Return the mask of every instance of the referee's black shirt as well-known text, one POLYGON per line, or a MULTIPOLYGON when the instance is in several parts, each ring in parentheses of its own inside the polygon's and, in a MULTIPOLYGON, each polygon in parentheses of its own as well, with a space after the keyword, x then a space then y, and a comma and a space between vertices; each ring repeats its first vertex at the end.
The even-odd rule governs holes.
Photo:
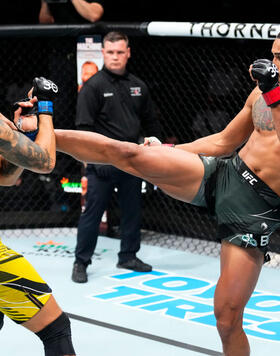
POLYGON ((89 79, 83 86, 78 96, 76 120, 76 128, 82 130, 93 131, 114 139, 138 143, 141 132, 145 136, 155 136, 160 137, 160 130, 158 122, 156 118, 148 88, 145 83, 134 75, 126 71, 124 75, 116 75, 104 67, 89 79))

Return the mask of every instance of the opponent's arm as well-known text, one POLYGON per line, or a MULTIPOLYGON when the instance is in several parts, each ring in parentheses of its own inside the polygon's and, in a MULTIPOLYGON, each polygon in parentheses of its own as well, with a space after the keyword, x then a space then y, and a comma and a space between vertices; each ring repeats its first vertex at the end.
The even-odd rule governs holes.
POLYGON ((13 164, 9 162, 1 156, 0 157, 0 185, 3 186, 11 186, 15 185, 18 179, 22 173, 24 169, 13 164))
MULTIPOLYGON (((23 170, 23 168, 18 167, 11 163, 6 160, 0 155, 0 185, 7 186, 9 186, 14 185, 21 174, 23 170)), ((0 113, 0 120, 7 124, 12 130, 18 130, 13 122, 9 120, 0 113)))
POLYGON ((55 163, 55 155, 52 157, 53 148, 48 146, 55 146, 51 143, 52 139, 48 137, 44 140, 44 136, 49 136, 48 130, 51 125, 52 128, 52 121, 50 124, 48 116, 46 118, 48 122, 44 123, 39 129, 38 138, 39 144, 37 144, 37 137, 35 143, 20 132, 10 129, 6 123, 0 120, 0 153, 2 157, 2 163, 1 175, 7 176, 16 170, 12 169, 11 163, 20 167, 26 168, 32 171, 40 173, 50 173, 54 167, 55 163), (10 163, 3 163, 3 158, 10 162, 10 163), (40 134, 43 129, 43 126, 46 131, 40 134))
MULTIPOLYGON (((56 157, 55 139, 52 120, 52 99, 57 93, 58 89, 54 83, 42 78, 35 78, 33 82, 33 93, 38 97, 38 114, 40 122, 38 131, 36 134, 35 143, 33 142, 21 132, 15 131, 12 123, 2 115, 0 118, 0 181, 0 185, 13 185, 22 172, 24 167, 25 168, 38 173, 50 173, 53 169, 55 165, 56 157)), ((33 105, 36 100, 31 99, 30 102, 20 104, 26 107, 33 105)), ((20 106, 18 110, 23 110, 20 106)))
POLYGON ((250 73, 253 80, 257 81, 258 86, 262 92, 263 97, 266 103, 271 109, 273 119, 275 127, 279 139, 280 141, 280 95, 279 76, 279 72, 276 65, 272 61, 265 59, 257 59, 250 67, 250 73))

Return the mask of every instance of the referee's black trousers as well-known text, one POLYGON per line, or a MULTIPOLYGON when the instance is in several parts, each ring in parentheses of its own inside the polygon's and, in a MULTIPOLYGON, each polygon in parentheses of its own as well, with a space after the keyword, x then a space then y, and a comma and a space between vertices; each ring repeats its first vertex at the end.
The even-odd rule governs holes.
POLYGON ((87 174, 88 182, 88 188, 86 198, 86 204, 85 211, 81 214, 78 225, 77 242, 75 253, 76 258, 75 262, 87 265, 91 263, 91 259, 96 247, 100 223, 104 212, 107 208, 115 188, 117 186, 121 218, 120 223, 121 241, 120 245, 119 260, 122 263, 135 257, 140 248, 141 206, 141 187, 142 181, 138 178, 121 171, 114 167, 110 166, 104 167, 105 174, 97 171, 91 171, 87 174))

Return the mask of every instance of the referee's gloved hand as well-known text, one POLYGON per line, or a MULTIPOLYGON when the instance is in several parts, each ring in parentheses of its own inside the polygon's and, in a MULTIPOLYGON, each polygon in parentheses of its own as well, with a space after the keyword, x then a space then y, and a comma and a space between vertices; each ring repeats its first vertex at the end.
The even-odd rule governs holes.
POLYGON ((264 99, 267 105, 272 107, 278 105, 280 101, 279 73, 276 65, 272 61, 265 59, 259 59, 254 61, 250 68, 251 76, 253 80, 257 81, 259 87, 263 94, 264 99))
POLYGON ((36 96, 38 100, 38 114, 54 115, 53 114, 53 101, 57 96, 59 91, 57 85, 53 82, 43 77, 37 77, 33 79, 33 86, 32 97, 36 96))

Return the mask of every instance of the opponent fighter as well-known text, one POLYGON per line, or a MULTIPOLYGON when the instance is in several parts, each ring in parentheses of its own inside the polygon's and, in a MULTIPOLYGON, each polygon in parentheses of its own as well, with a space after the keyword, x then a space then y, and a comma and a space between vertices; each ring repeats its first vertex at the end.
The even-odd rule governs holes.
POLYGON ((216 216, 218 227, 218 237, 222 240, 221 251, 221 270, 214 297, 214 310, 225 356, 248 356, 250 352, 249 343, 242 326, 244 309, 256 285, 265 258, 270 235, 280 225, 280 174, 279 167, 280 145, 280 88, 278 84, 278 68, 280 64, 280 35, 273 43, 272 52, 274 57, 272 62, 268 60, 256 60, 250 68, 250 73, 253 79, 258 81, 258 85, 251 93, 242 109, 223 131, 174 148, 159 146, 149 148, 126 142, 116 141, 94 133, 87 132, 55 130, 57 146, 57 150, 69 154, 79 160, 86 162, 111 164, 122 170, 145 179, 159 187, 170 196, 188 203, 206 207, 216 216), (244 144, 238 154, 229 159, 220 158, 229 155, 244 144))
MULTIPOLYGON (((4 245, 0 239, 0 329, 3 325, 3 314, 35 333, 43 342, 46 356, 64 356, 76 355, 71 340, 70 322, 67 315, 61 310, 52 294, 52 290, 23 256, 4 245)), ((8 186, 14 184, 24 168, 40 173, 49 173, 53 170, 56 160, 56 152, 55 139, 52 120, 53 110, 53 99, 59 90, 54 83, 41 77, 33 80, 33 99, 15 103, 13 110, 14 123, 10 121, 0 114, 0 185, 8 186), (31 125, 31 133, 28 120, 30 115, 36 120, 36 127, 31 125), (25 119, 25 128, 23 129, 22 124, 25 119), (37 119, 39 124, 37 129, 37 119)))

